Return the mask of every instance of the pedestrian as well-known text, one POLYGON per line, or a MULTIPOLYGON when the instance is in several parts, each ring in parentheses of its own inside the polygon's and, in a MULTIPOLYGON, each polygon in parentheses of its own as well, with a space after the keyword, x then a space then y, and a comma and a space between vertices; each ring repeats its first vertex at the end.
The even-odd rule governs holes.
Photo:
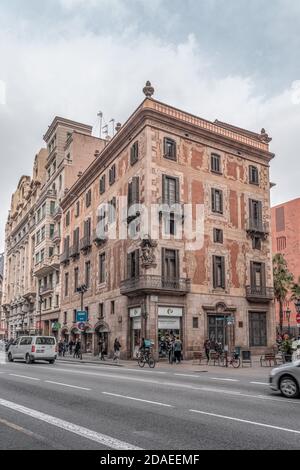
POLYGON ((179 337, 177 337, 174 342, 174 355, 176 364, 179 364, 181 361, 182 347, 182 343, 179 337))
POLYGON ((113 361, 117 363, 119 362, 120 353, 121 345, 117 337, 114 342, 114 352, 113 361))
POLYGON ((69 343, 69 353, 71 356, 73 352, 73 348, 74 342, 72 340, 72 338, 69 343))
POLYGON ((211 348, 211 344, 209 339, 206 339, 204 343, 204 348, 207 359, 208 362, 209 360, 209 353, 211 348))
POLYGON ((172 364, 174 363, 174 358, 175 360, 174 353, 174 338, 172 338, 169 343, 168 349, 169 363, 172 364))
POLYGON ((104 341, 101 338, 98 343, 99 347, 99 359, 104 361, 105 359, 104 355, 105 347, 104 341))
POLYGON ((73 357, 75 358, 79 358, 82 359, 81 350, 81 343, 79 339, 77 339, 75 344, 74 353, 73 357))

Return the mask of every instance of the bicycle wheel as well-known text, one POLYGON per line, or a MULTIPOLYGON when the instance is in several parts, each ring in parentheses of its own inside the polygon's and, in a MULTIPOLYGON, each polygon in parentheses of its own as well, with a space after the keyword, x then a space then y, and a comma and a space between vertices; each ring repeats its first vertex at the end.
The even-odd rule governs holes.
POLYGON ((139 358, 138 363, 139 367, 143 368, 145 366, 145 362, 144 359, 139 358))
POLYGON ((232 360, 232 366, 235 368, 239 368, 240 366, 240 358, 235 358, 233 359, 232 360))
POLYGON ((154 368, 156 364, 155 360, 153 359, 155 358, 149 358, 148 361, 149 368, 154 368))

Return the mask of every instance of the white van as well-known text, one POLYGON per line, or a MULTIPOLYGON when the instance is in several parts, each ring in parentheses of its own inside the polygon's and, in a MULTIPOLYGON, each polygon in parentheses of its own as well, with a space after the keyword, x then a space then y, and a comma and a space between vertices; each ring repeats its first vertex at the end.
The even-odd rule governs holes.
POLYGON ((57 357, 57 346, 55 337, 49 336, 21 336, 12 344, 10 346, 8 350, 8 361, 12 362, 16 359, 25 360, 27 364, 30 364, 37 360, 42 360, 47 361, 52 365, 54 363, 57 357))

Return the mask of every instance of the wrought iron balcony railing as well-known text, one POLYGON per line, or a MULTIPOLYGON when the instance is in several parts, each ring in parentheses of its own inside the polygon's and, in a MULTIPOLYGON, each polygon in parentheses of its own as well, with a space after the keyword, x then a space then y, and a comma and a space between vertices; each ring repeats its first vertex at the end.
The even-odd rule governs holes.
POLYGON ((122 281, 121 280, 120 289, 121 294, 126 295, 135 295, 142 291, 153 292, 158 292, 162 291, 170 294, 183 295, 190 292, 190 279, 184 278, 180 278, 168 279, 161 276, 155 275, 143 275, 122 281))
POLYGON ((65 263, 69 261, 70 254, 69 253, 69 249, 65 250, 64 250, 60 256, 60 261, 61 263, 65 263))
POLYGON ((88 235, 81 238, 80 243, 80 250, 85 251, 83 250, 88 250, 91 246, 91 237, 92 236, 88 235))
POLYGON ((249 219, 248 221, 247 228, 247 232, 259 234, 266 235, 269 233, 269 225, 261 220, 257 219, 249 219))
POLYGON ((74 258, 80 254, 79 243, 76 244, 71 246, 69 252, 69 256, 72 258, 74 258))
POLYGON ((246 297, 248 301, 259 302, 268 302, 274 299, 274 291, 273 287, 259 286, 246 286, 246 297))

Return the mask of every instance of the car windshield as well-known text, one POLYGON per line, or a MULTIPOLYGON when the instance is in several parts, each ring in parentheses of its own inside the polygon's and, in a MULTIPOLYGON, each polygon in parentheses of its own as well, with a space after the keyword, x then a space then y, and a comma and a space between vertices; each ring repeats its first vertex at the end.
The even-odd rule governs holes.
POLYGON ((39 345, 54 345, 55 343, 55 339, 51 337, 38 337, 36 340, 36 344, 39 345))

